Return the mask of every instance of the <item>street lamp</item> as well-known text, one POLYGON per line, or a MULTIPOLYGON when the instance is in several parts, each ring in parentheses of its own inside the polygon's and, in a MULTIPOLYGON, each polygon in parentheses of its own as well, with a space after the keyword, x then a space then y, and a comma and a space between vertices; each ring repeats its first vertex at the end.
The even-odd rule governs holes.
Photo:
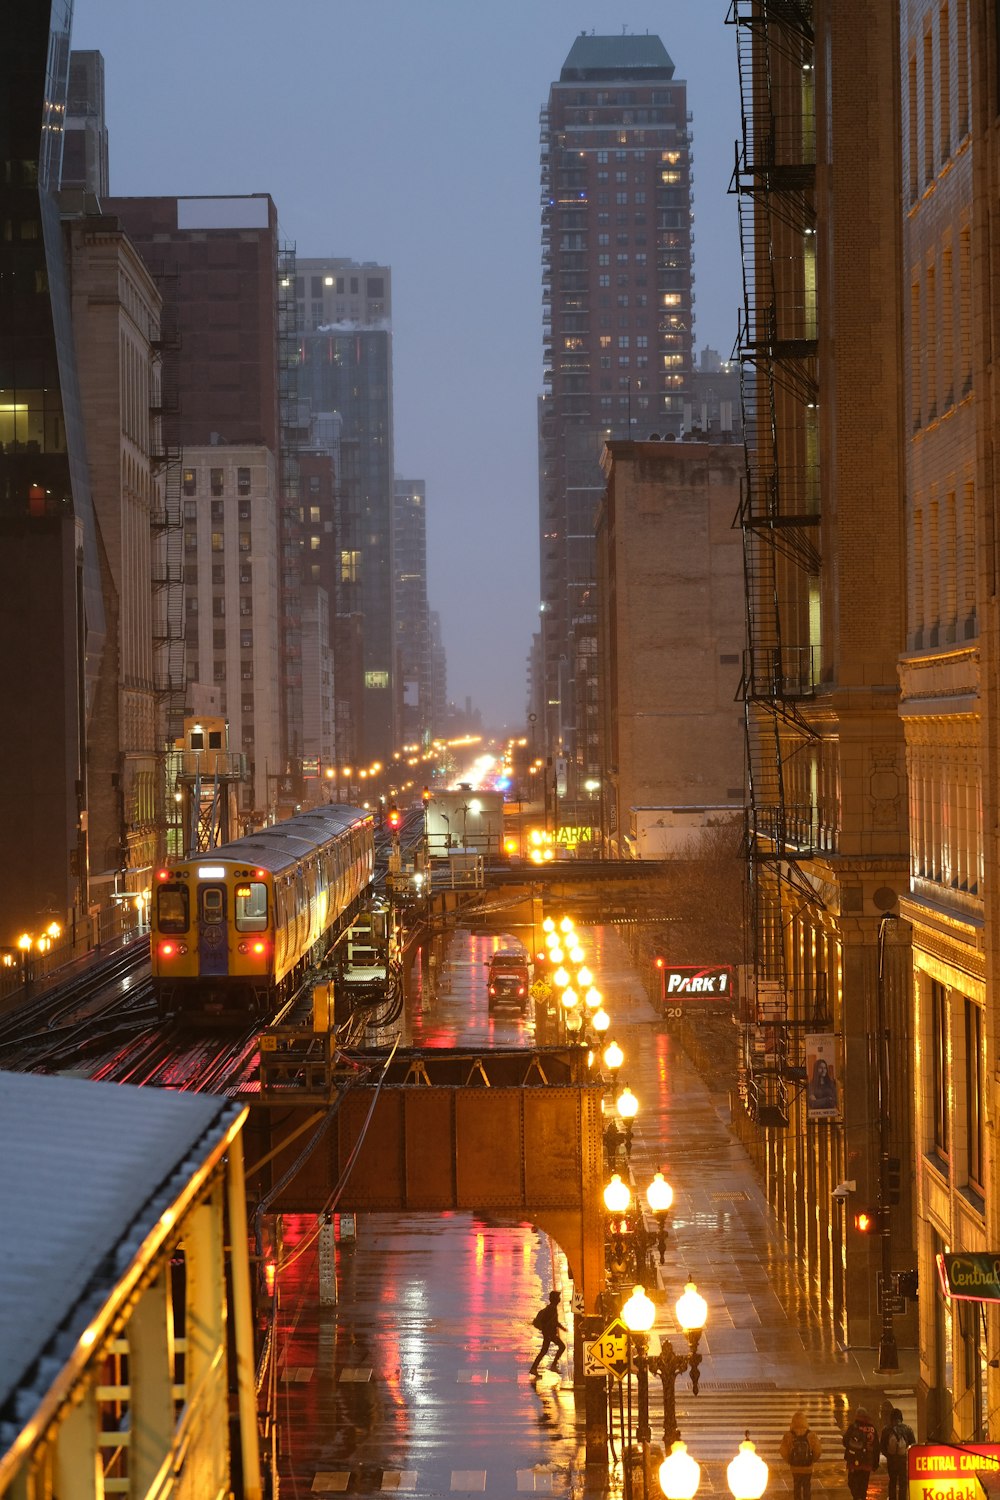
POLYGON ((591 1024, 599 1036, 604 1034, 608 1029, 610 1024, 610 1017, 606 1011, 601 1007, 595 1012, 591 1018, 591 1024))
POLYGON ((613 1077, 617 1075, 618 1070, 624 1061, 624 1054, 617 1042, 612 1039, 604 1050, 603 1059, 605 1065, 613 1077))
MULTIPOLYGON (((690 1280, 675 1308, 678 1321, 688 1340, 689 1352, 680 1357, 667 1340, 654 1355, 648 1353, 649 1335, 655 1316, 655 1308, 640 1285, 622 1308, 622 1319, 635 1346, 638 1384, 638 1414, 637 1437, 643 1452, 643 1475, 647 1474, 649 1445, 651 1438, 648 1399, 648 1375, 650 1370, 660 1378, 663 1394, 664 1426, 663 1438, 664 1446, 676 1444, 680 1437, 676 1424, 674 1384, 678 1374, 689 1371, 693 1392, 697 1396, 701 1358, 697 1348, 707 1315, 707 1306, 690 1280)), ((674 1471, 668 1472, 666 1485, 663 1478, 663 1465, 660 1471, 665 1493, 672 1498, 686 1492, 673 1488, 680 1480, 674 1471)), ((688 1469, 687 1478, 693 1477, 688 1469)))
POLYGON ((633 1122, 638 1112, 638 1100, 626 1083, 616 1102, 616 1107, 619 1115, 624 1122, 624 1142, 626 1154, 630 1156, 632 1145, 632 1134, 633 1122))
POLYGON ((660 1264, 665 1262, 666 1216, 672 1204, 674 1195, 671 1185, 665 1180, 662 1171, 657 1171, 646 1190, 647 1202, 657 1221, 658 1231, 657 1246, 660 1264))
POLYGON ((700 1465, 688 1454, 686 1445, 683 1441, 677 1440, 672 1443, 669 1455, 660 1466, 658 1473, 661 1489, 668 1500, 692 1500, 697 1491, 700 1481, 700 1465))
POLYGON ((727 1467, 727 1483, 735 1500, 761 1500, 767 1484, 768 1476, 768 1466, 758 1455, 747 1431, 736 1456, 732 1459, 727 1467))

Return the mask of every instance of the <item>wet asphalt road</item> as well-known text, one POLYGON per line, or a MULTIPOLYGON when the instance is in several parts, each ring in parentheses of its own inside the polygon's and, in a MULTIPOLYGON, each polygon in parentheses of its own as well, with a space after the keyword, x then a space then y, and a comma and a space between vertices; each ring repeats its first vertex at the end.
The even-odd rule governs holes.
MULTIPOLYGON (((285 1220, 285 1259, 300 1241, 304 1248, 281 1277, 278 1436, 282 1496, 400 1489, 414 1496, 621 1493, 623 1480, 616 1444, 610 1469, 587 1468, 572 1383, 572 1337, 559 1371, 531 1380, 528 1370, 540 1338, 529 1322, 553 1286, 563 1291, 562 1322, 572 1328, 571 1290, 560 1249, 529 1224, 501 1225, 482 1217, 454 1215, 362 1216, 354 1243, 341 1237, 337 1250, 338 1306, 320 1308, 314 1220, 285 1220)), ((670 1311, 690 1271, 709 1304, 700 1395, 695 1399, 686 1381, 677 1382, 678 1422, 693 1454, 703 1462, 701 1492, 727 1494, 724 1467, 748 1427, 772 1467, 769 1493, 789 1487, 776 1447, 793 1409, 803 1405, 824 1444, 824 1460, 814 1473, 813 1489, 846 1493, 839 1437, 845 1408, 862 1398, 877 1413, 881 1397, 866 1362, 839 1350, 823 1323, 791 1254, 778 1236, 743 1152, 727 1129, 727 1101, 711 1096, 650 1006, 618 938, 610 929, 583 931, 586 958, 612 1017, 612 1032, 627 1053, 620 1080, 630 1083, 640 1102, 631 1165, 641 1190, 661 1165, 676 1191, 665 1261, 656 1271, 657 1329, 681 1348, 670 1311)), ((534 1018, 487 1011, 484 961, 498 940, 459 930, 433 966, 425 961, 411 988, 404 1043, 418 1046, 534 1045, 534 1018)), ((891 1398, 913 1417, 911 1378, 896 1378, 891 1398)), ((654 1442, 662 1409, 657 1381, 650 1391, 654 1442)))

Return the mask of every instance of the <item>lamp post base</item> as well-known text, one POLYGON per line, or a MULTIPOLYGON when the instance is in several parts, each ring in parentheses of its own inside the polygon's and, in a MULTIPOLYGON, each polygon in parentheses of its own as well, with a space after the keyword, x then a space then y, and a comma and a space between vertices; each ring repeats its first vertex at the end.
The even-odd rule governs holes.
POLYGON ((897 1373, 900 1369, 897 1343, 894 1335, 883 1335, 879 1343, 876 1373, 897 1373))

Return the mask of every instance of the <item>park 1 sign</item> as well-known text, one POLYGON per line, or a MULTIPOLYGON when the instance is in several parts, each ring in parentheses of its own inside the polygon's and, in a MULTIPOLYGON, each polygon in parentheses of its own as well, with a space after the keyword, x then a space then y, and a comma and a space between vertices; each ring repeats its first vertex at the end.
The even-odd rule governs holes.
POLYGON ((959 1446, 915 1445, 907 1450, 908 1500, 979 1500, 986 1491, 980 1476, 987 1473, 995 1480, 1000 1472, 1000 1444, 963 1444, 959 1446))
POLYGON ((937 1264, 943 1291, 946 1297, 958 1300, 989 1301, 1000 1301, 1000 1252, 967 1252, 963 1253, 937 1254, 937 1264))
POLYGON ((730 966, 701 967, 695 966, 673 966, 662 969, 662 998, 666 1004, 681 1004, 692 1001, 716 1001, 729 1002, 733 995, 733 972, 730 966))

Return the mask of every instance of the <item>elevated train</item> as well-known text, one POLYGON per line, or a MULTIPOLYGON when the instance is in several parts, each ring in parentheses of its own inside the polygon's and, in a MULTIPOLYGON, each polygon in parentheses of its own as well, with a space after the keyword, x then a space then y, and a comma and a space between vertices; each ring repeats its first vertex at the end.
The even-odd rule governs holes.
POLYGON ((275 1012, 358 913, 370 895, 375 865, 373 818, 367 812, 331 803, 318 807, 202 854, 156 871, 151 912, 151 960, 154 988, 161 1017, 173 1014, 267 1018, 275 1012))

